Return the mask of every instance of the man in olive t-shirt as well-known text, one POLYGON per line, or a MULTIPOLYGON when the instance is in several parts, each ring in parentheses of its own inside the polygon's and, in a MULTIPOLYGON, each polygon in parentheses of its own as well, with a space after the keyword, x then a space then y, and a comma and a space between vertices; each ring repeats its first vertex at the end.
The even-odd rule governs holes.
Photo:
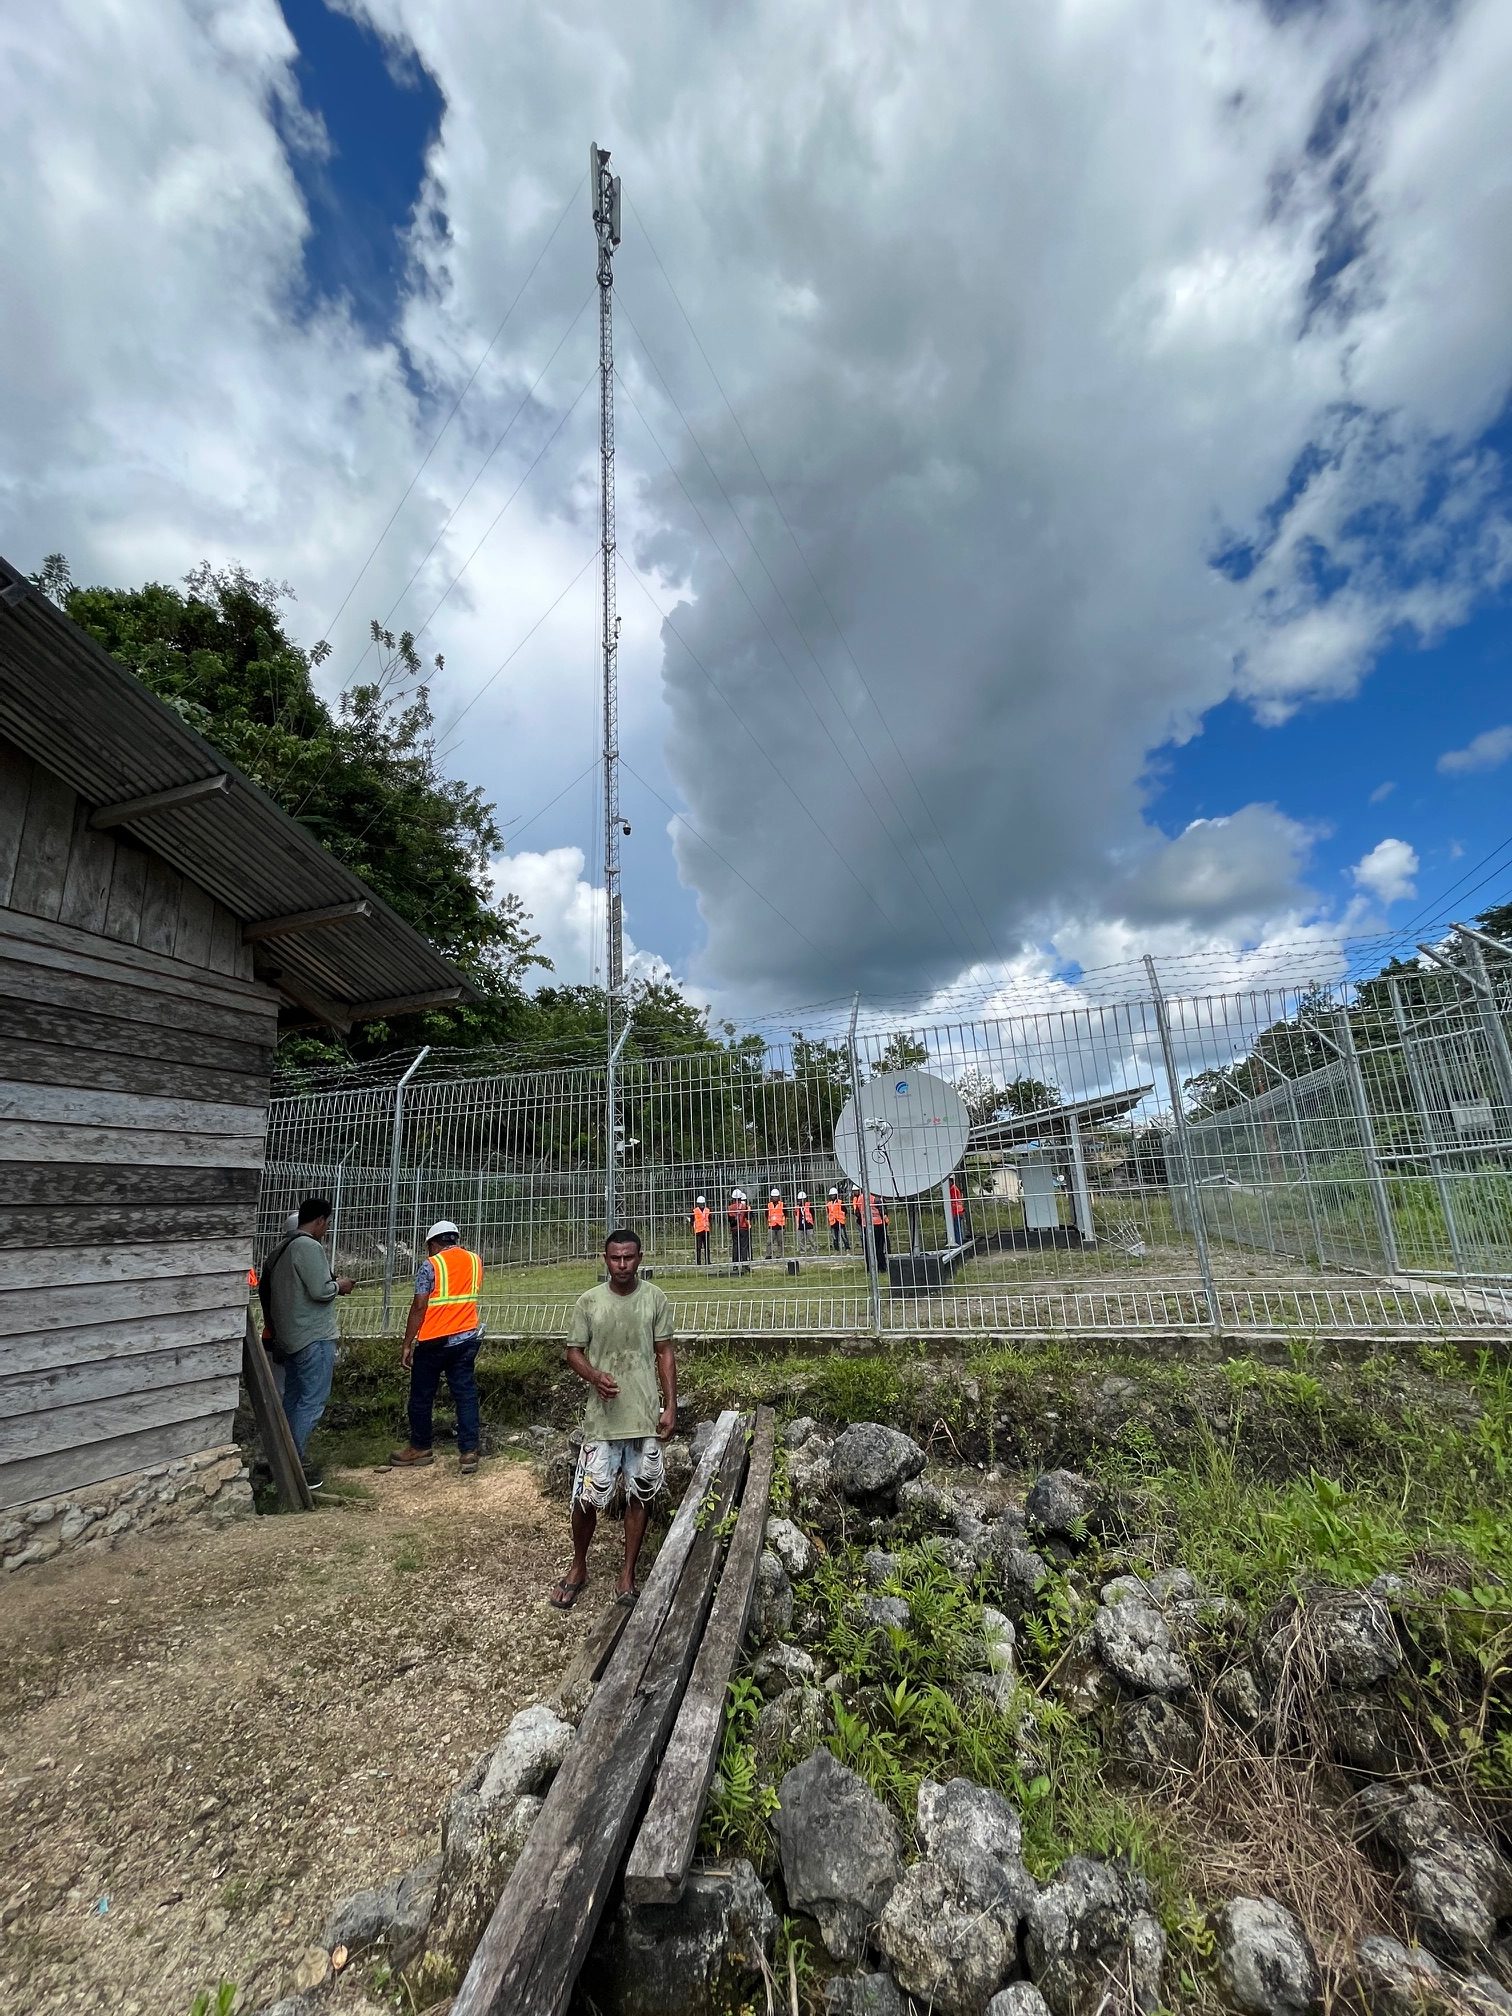
POLYGON ((667 1296, 656 1284, 638 1280, 642 1244, 636 1232, 618 1229, 609 1235, 604 1250, 609 1280, 583 1293, 576 1304, 565 1362, 591 1388, 583 1428, 584 1438, 573 1485, 571 1519, 574 1556, 569 1571, 554 1584, 549 1600, 557 1609, 570 1610, 587 1581, 587 1555, 600 1512, 624 1494, 624 1558, 615 1600, 627 1606, 637 1600, 636 1568, 647 1525, 649 1503, 665 1487, 662 1447, 675 1428, 677 1403, 673 1316, 667 1296))

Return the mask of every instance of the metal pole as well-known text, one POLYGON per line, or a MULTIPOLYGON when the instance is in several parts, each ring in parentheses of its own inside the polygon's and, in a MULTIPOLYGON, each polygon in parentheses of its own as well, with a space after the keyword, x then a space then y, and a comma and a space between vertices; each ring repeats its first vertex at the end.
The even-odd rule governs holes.
POLYGON ((882 1323, 879 1275, 872 1221, 872 1196, 866 1180, 867 1170, 866 1140, 860 1098, 861 1088, 856 1037, 860 998, 859 990, 853 1000, 849 1029, 849 1057, 852 1100, 856 1118, 858 1156, 861 1160, 863 1213, 860 1234, 868 1275, 869 1304, 873 1334, 880 1340, 882 1323))
POLYGON ((617 1170, 618 1143, 617 1114, 617 1072, 620 1055, 632 1027, 628 1012, 617 1039, 611 1046, 608 1057, 606 1079, 607 1126, 606 1131, 606 1174, 605 1183, 606 1233, 618 1228, 618 1193, 617 1170))
POLYGON ((1393 977, 1387 983, 1409 1082, 1424 1130, 1426 1154, 1439 1199, 1454 1268, 1463 1277, 1466 1271, 1452 1197, 1438 1144, 1428 1093, 1401 1000, 1398 981, 1393 977))
POLYGON ((613 320, 613 253, 621 238, 621 179, 609 172, 610 153, 593 144, 590 149, 590 191, 596 239, 599 298, 602 732, 606 957, 606 1139, 607 1143, 606 1230, 615 1229, 618 1203, 616 1157, 619 1117, 617 1097, 615 1012, 623 986, 623 942, 620 876, 620 842, 623 826, 619 807, 617 657, 615 470, 613 320))
POLYGON ((1479 936, 1459 927, 1467 959, 1479 984, 1476 988, 1479 1019, 1486 1039, 1502 1107, 1502 1115, 1496 1130, 1497 1139, 1505 1141, 1512 1132, 1512 1052, 1497 1005, 1479 936))
POLYGON ((355 1150, 355 1141, 348 1149, 337 1166, 332 1198, 333 1207, 330 1234, 330 1250, 333 1268, 336 1268, 343 1191, 346 1164, 355 1150))
POLYGON ((1378 1151, 1363 1078, 1347 1008, 1341 1007, 1334 1012, 1338 1051, 1346 1066, 1346 1075, 1360 1136, 1360 1142, 1387 1271, 1394 1274, 1400 1271, 1400 1262, 1388 1189, 1378 1151))
POLYGON ((1324 1244, 1307 1164, 1301 1118, 1292 1082, 1288 1078, 1285 1082, 1285 1091, 1297 1147, 1297 1159, 1312 1236, 1320 1268, 1326 1264, 1324 1244))
POLYGON ((1150 985, 1171 1100, 1174 1134, 1177 1146, 1179 1165, 1191 1215, 1198 1264, 1211 1325, 1216 1331, 1220 1324, 1220 1314, 1210 1255, 1181 1095, 1181 1085, 1176 1065, 1174 1047, 1165 1000, 1152 957, 1145 954, 1144 962, 1150 985))
POLYGON ((427 1044, 419 1052, 396 1085, 392 1131, 389 1191, 387 1209, 387 1233, 385 1250, 382 1313, 383 1331, 387 1334, 391 1312, 397 1230, 398 1190, 401 1161, 404 1098, 406 1087, 431 1051, 427 1044))
POLYGON ((1078 1226, 1084 1246, 1097 1244, 1080 1126, 1076 1113, 1068 1115, 1068 1127, 1073 1169, 1073 1182, 1078 1226))

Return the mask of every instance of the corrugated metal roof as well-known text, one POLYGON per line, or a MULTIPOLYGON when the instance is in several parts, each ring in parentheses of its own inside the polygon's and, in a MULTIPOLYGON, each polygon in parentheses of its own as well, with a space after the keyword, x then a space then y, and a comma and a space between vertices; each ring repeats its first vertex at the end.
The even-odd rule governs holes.
POLYGON ((305 829, 5 561, 0 558, 0 733, 65 781, 96 810, 224 773, 229 785, 210 797, 134 817, 120 829, 202 887, 246 924, 362 899, 369 914, 266 940, 257 949, 258 969, 293 1000, 311 994, 347 1012, 378 1000, 473 991, 462 975, 305 829))

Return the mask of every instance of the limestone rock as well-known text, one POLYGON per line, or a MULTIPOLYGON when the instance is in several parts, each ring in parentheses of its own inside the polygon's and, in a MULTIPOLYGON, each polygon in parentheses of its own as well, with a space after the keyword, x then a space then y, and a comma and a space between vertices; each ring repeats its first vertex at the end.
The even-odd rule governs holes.
POLYGON ((890 1976, 884 1973, 865 1973, 832 1977, 826 1985, 824 2016, 907 2016, 907 2005, 901 1992, 890 1976))
POLYGON ((1380 1776, 1391 1772, 1400 1760, 1396 1733, 1396 1715, 1392 1703, 1375 1692, 1328 1692, 1319 1703, 1320 1717, 1333 1755, 1354 1768, 1380 1776))
POLYGON ((309 1947, 302 1955, 294 1970, 293 1985, 296 1995, 304 1996, 323 1988, 331 1977, 331 1965, 329 1955, 323 1947, 309 1947))
POLYGON ((982 1617, 982 1632, 988 1670, 995 1675, 1012 1674, 1015 1665, 1016 1633, 1014 1625, 1006 1615, 991 1606, 984 1606, 982 1617))
POLYGON ((968 1871, 988 1863, 1006 1867, 1016 1878, 1024 1876, 1019 1861, 1022 1833, 1019 1816, 1004 1797, 961 1776, 942 1784, 926 1778, 920 1785, 917 1801, 917 1829, 927 1857, 951 1869, 968 1871))
POLYGON ((766 1524, 765 1535, 766 1547, 776 1554, 786 1573, 792 1578, 801 1578, 811 1571, 815 1559, 813 1545, 795 1522, 782 1518, 769 1518, 766 1524))
POLYGON ((892 1530, 902 1538, 921 1539, 931 1536, 954 1536, 957 1517, 957 1507, 953 1496, 925 1477, 917 1476, 904 1483, 898 1493, 898 1511, 892 1530))
POLYGON ((758 1760, 773 1764, 786 1752, 795 1752, 803 1756, 811 1754, 823 1739, 829 1722, 829 1696, 812 1685, 791 1688, 768 1702, 759 1715, 753 1738, 753 1747, 758 1760))
POLYGON ((791 1688, 816 1684, 817 1672, 813 1658, 798 1646, 778 1641, 758 1655, 751 1668, 752 1678, 764 1697, 769 1700, 791 1688))
POLYGON ((789 1449, 797 1449, 824 1435, 820 1425, 813 1417, 800 1416, 788 1423, 783 1430, 783 1440, 789 1449))
POLYGON ((1137 1880, 1106 1863, 1080 1856, 1069 1858, 1029 1910, 1024 1944, 1031 1972, 1054 2016, 1105 2016, 1114 2009, 1144 2014, 1159 2008, 1165 1939, 1137 1880))
POLYGON ((876 1941, 900 1986, 945 2016, 976 2016, 1015 1965, 1021 1904, 1009 1885, 998 1879, 991 1864, 968 1868, 924 1859, 908 1870, 885 1904, 877 1930, 876 1941))
POLYGON ((819 1508, 833 1495, 835 1484, 830 1455, 830 1446, 817 1436, 801 1444, 790 1452, 788 1464, 788 1479, 793 1496, 800 1507, 810 1511, 819 1508))
POLYGON ((894 1822, 863 1782, 822 1748, 786 1774, 778 1788, 779 1808, 773 1821, 784 1884, 791 1908, 814 1916, 831 1957, 852 1965, 861 1958, 867 1936, 902 1875, 900 1843, 894 1822))
POLYGON ((776 1913, 750 1861, 739 1860, 692 1871, 681 1899, 670 1905, 633 1905, 622 1901, 602 1948, 604 1965, 595 1971, 593 2001, 609 2016, 712 2016, 742 2004, 771 1956, 777 1924, 776 1913))
POLYGON ((895 1429, 876 1423, 858 1423, 847 1427, 830 1448, 829 1460, 836 1488, 849 1501, 859 1505, 895 1509, 902 1486, 925 1469, 925 1453, 910 1437, 895 1429))
POLYGON ((1134 1780, 1146 1785, 1156 1785, 1173 1770, 1189 1770, 1196 1764, 1201 1748, 1200 1734, 1189 1718, 1167 1698, 1152 1694, 1124 1704, 1119 1714, 1116 1738, 1118 1758, 1134 1780))
POLYGON ((566 1755, 576 1732, 547 1705, 538 1703, 514 1715, 504 1737, 491 1755, 480 1791, 484 1806, 493 1807, 524 1793, 539 1794, 548 1789, 566 1755))
POLYGON ((354 1954, 382 1943, 395 1966, 403 1966, 423 1945, 435 1904, 443 1860, 439 1851, 385 1887, 357 1892, 336 1909, 326 1924, 322 1943, 329 1950, 342 1945, 354 1954))
POLYGON ((1025 1508, 1029 1530, 1066 1541, 1077 1542, 1096 1529, 1102 1502, 1102 1491, 1094 1481, 1074 1471, 1056 1470, 1040 1475, 1028 1495, 1025 1508))
POLYGON ((1150 1602, 1129 1599, 1098 1607, 1092 1623, 1093 1643, 1104 1664, 1123 1684, 1135 1692, 1167 1695, 1188 1692, 1194 1679, 1185 1657, 1173 1645, 1169 1628, 1160 1611, 1150 1602))
POLYGON ((1306 2016, 1318 2006, 1322 1985, 1315 1952, 1299 1920, 1275 1899, 1232 1898, 1216 1915, 1217 1969, 1231 2005, 1246 2016, 1306 2016))
POLYGON ((869 1595, 860 1600, 859 1613, 862 1624, 869 1629, 906 1629, 910 1623, 911 1613, 907 1601, 900 1597, 869 1595))
POLYGON ((1237 1666, 1225 1671, 1214 1684, 1213 1695, 1219 1707, 1242 1729, 1255 1729, 1263 1719, 1266 1711, 1265 1701, 1253 1671, 1248 1666, 1237 1666))
POLYGON ((1361 1942, 1356 1955, 1355 1970, 1366 2004, 1374 2016, 1421 2016, 1443 1998, 1444 1974, 1437 1960, 1422 1948, 1408 1948, 1392 1937, 1372 1934, 1361 1942))
POLYGON ((793 1619, 793 1594, 787 1574, 778 1556, 769 1549, 764 1549, 760 1558, 749 1634, 754 1644, 764 1646, 785 1635, 791 1627, 793 1619))
POLYGON ((1447 1800, 1421 1786, 1378 1783, 1367 1787, 1357 1802, 1366 1830, 1402 1867, 1406 1900, 1426 1941, 1447 1956, 1473 1955, 1488 1949, 1495 1939, 1497 1921, 1512 1910, 1512 1864, 1484 1838, 1470 1830, 1447 1800))
POLYGON ((901 1565, 899 1555, 879 1549, 871 1549, 863 1557, 863 1570, 868 1586, 874 1589, 880 1589, 898 1573, 901 1565))
POLYGON ((987 2005, 985 2016, 1051 2016, 1050 2010, 1038 1988, 1028 1982, 1016 1982, 999 1991, 987 2005))
POLYGON ((1323 1589, 1307 1597, 1299 1616, 1295 1609, 1269 1641, 1262 1655, 1262 1669, 1273 1686, 1280 1682, 1290 1660, 1300 1659, 1305 1667, 1316 1662, 1328 1687, 1349 1690, 1366 1688, 1398 1671, 1402 1654, 1390 1610, 1383 1599, 1367 1590, 1323 1589))
POLYGON ((489 1760, 483 1759, 449 1801, 443 1825, 442 1867, 425 1947, 426 1955, 459 1972, 465 1970, 544 1801, 535 1795, 505 1796, 489 1805, 480 1795, 489 1760))
POLYGON ((1478 1973, 1465 1977, 1456 1986, 1461 2009, 1468 2016, 1512 2016, 1512 1993, 1489 1975, 1478 1973))

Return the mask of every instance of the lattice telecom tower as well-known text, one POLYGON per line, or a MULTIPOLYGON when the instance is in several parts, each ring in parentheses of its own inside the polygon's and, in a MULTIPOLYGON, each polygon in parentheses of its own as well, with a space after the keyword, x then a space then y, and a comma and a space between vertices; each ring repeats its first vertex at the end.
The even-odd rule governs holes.
POLYGON ((608 1074, 606 1088, 606 1219, 611 1230, 617 1218, 617 1162, 621 1139, 616 1069, 623 1030, 615 1027, 623 986, 623 941, 620 878, 620 842, 624 826, 619 807, 616 569, 613 319, 613 254, 621 239, 621 179, 609 171, 610 153, 594 144, 590 148, 590 189, 597 244, 597 275, 600 294, 599 333, 600 402, 601 608, 604 846, 608 1074))

